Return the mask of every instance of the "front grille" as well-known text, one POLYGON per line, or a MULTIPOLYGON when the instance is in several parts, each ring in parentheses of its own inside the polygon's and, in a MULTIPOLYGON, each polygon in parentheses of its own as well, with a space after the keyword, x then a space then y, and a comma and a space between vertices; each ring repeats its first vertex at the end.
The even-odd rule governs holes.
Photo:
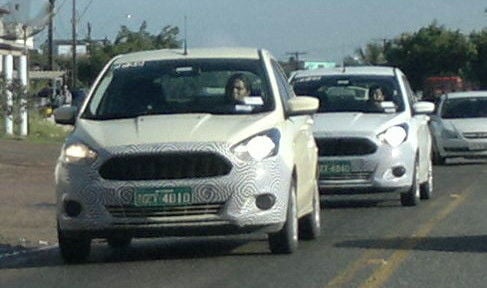
POLYGON ((212 215, 217 215, 220 211, 224 205, 224 203, 213 203, 211 204, 195 204, 183 206, 150 207, 120 206, 106 206, 106 208, 110 214, 114 217, 119 218, 135 218, 158 217, 168 217, 189 216, 212 215))
POLYGON ((348 172, 350 173, 345 173, 337 175, 332 175, 320 176, 320 180, 338 181, 347 180, 368 180, 372 177, 372 172, 348 172))
POLYGON ((213 177, 226 175, 230 172, 232 167, 230 162, 221 156, 214 153, 202 152, 190 152, 186 153, 169 153, 149 155, 137 155, 117 156, 106 161, 101 167, 99 172, 102 178, 109 180, 160 180, 183 179, 213 177))
POLYGON ((317 138, 316 141, 319 151, 319 156, 355 156, 371 154, 375 153, 378 147, 371 140, 364 138, 317 138))
POLYGON ((448 152, 464 152, 469 151, 469 148, 467 147, 444 147, 444 150, 448 152))
POLYGON ((487 137, 487 132, 466 132, 468 133, 463 133, 463 136, 468 139, 486 139, 487 137))

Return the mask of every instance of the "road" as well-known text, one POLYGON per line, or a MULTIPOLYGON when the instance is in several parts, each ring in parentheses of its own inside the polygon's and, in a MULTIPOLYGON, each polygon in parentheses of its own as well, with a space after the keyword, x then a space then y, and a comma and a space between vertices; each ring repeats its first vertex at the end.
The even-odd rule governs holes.
POLYGON ((487 204, 487 162, 460 162, 442 166, 435 166, 434 173, 435 194, 433 199, 422 202, 418 207, 401 207, 397 195, 349 196, 322 198, 322 235, 317 241, 301 242, 298 251, 291 255, 271 255, 264 235, 185 239, 143 240, 135 241, 133 246, 125 250, 111 250, 104 242, 97 242, 87 263, 78 265, 64 265, 55 246, 50 246, 0 258, 0 275, 1 287, 223 287, 460 287, 484 287, 487 280, 487 223, 485 215, 487 204))

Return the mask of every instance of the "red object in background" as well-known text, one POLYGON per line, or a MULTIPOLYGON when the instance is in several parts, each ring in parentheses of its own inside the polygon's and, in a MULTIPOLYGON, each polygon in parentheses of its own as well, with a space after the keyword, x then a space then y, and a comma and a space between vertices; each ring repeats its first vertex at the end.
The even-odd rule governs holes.
POLYGON ((423 100, 431 101, 435 102, 442 94, 450 92, 460 91, 464 91, 464 82, 462 78, 458 76, 433 76, 425 79, 423 89, 423 100))

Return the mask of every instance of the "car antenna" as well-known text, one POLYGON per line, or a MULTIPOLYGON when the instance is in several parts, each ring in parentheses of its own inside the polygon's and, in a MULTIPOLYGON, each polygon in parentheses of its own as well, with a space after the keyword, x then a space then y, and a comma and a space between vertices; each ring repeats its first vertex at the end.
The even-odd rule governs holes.
POLYGON ((184 50, 183 55, 188 55, 187 44, 187 18, 185 14, 184 19, 184 40, 183 44, 184 46, 184 50))

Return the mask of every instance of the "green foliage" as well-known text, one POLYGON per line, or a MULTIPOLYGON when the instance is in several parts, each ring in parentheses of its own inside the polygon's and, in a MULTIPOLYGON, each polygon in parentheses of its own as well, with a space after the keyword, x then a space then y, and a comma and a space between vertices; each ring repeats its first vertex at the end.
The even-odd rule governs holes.
MULTIPOLYGON (((51 120, 47 119, 40 114, 37 107, 36 108, 35 98, 29 96, 29 94, 21 84, 18 78, 9 83, 5 82, 4 77, 0 77, 0 91, 4 91, 8 90, 12 92, 12 102, 13 104, 10 109, 7 105, 6 97, 0 97, 0 138, 24 139, 41 142, 60 142, 68 135, 68 130, 64 127, 57 125, 51 120), (23 109, 27 109, 28 123, 28 137, 20 137, 21 116, 20 111, 23 109), (5 119, 8 114, 13 118, 13 131, 14 135, 6 135, 5 119)), ((5 92, 0 93, 5 96, 5 92)))
POLYGON ((475 48, 473 44, 469 42, 468 38, 458 31, 447 30, 442 26, 438 26, 434 23, 429 26, 422 28, 417 32, 413 34, 404 34, 393 40, 391 44, 385 52, 388 63, 399 67, 409 76, 412 86, 416 88, 421 88, 424 79, 430 76, 437 75, 462 75, 466 65, 475 53, 475 48))
POLYGON ((356 52, 359 56, 359 61, 362 63, 369 65, 382 65, 386 63, 387 62, 385 58, 384 51, 384 47, 382 44, 374 43, 368 43, 365 49, 359 48, 356 52))
MULTIPOLYGON (((434 22, 428 26, 424 27, 413 33, 404 33, 393 39, 380 44, 372 42, 367 44, 365 48, 355 51, 359 58, 359 62, 363 64, 397 66, 406 73, 414 89, 421 90, 424 80, 431 76, 461 76, 470 81, 478 82, 485 87, 487 83, 485 72, 487 68, 487 30, 477 33, 473 33, 468 37, 457 30, 453 31, 441 26, 434 22)), ((344 60, 356 65, 355 58, 348 56, 344 60)))
MULTIPOLYGON (((168 25, 162 28, 158 34, 154 35, 148 32, 145 20, 141 25, 138 31, 132 31, 126 26, 121 26, 120 30, 112 44, 108 40, 103 42, 86 39, 89 43, 88 50, 88 55, 85 57, 78 57, 77 63, 78 65, 78 86, 82 86, 86 87, 90 86, 107 62, 116 55, 139 51, 148 50, 172 48, 181 48, 181 42, 178 38, 179 31, 178 27, 168 25)), ((55 62, 55 67, 62 70, 72 71, 72 59, 69 57, 56 57, 55 62)), ((37 66, 41 66, 44 70, 47 66, 47 52, 42 55, 38 55, 32 52, 31 56, 37 66)))
POLYGON ((67 136, 72 128, 71 126, 65 126, 57 125, 50 119, 43 117, 41 114, 34 110, 31 110, 29 114, 29 134, 27 138, 28 140, 38 142, 54 142, 61 143, 67 136))
POLYGON ((487 36, 487 28, 479 32, 475 32, 470 35, 471 41, 476 48, 476 52, 471 61, 468 71, 472 80, 478 83, 481 89, 487 89, 487 36))

